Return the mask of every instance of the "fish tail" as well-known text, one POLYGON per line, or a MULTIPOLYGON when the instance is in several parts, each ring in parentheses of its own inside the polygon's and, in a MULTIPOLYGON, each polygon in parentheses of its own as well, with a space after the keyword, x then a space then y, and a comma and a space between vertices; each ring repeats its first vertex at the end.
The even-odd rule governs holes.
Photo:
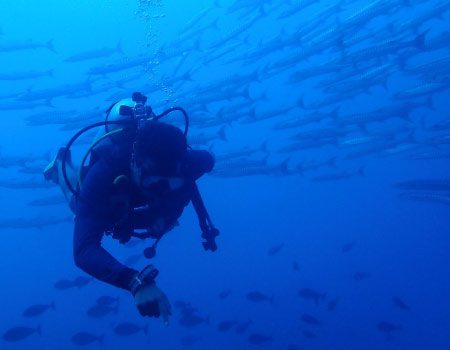
POLYGON ((428 34, 429 30, 429 29, 420 34, 415 38, 413 43, 416 48, 420 50, 424 50, 425 48, 425 36, 428 34))
POLYGON ((54 108, 55 107, 52 102, 52 98, 48 98, 47 100, 46 98, 45 105, 45 106, 54 108))

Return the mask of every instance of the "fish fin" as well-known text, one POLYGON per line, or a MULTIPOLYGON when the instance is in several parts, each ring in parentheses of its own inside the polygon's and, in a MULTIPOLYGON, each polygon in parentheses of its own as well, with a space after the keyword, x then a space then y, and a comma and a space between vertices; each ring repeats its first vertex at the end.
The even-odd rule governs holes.
POLYGON ((249 85, 248 83, 247 85, 242 92, 242 96, 247 99, 250 100, 252 99, 250 94, 250 90, 249 85))
POLYGON ((426 49, 425 48, 425 37, 428 33, 430 30, 429 28, 422 33, 417 36, 414 40, 414 45, 417 49, 422 50, 426 49))
POLYGON ((222 126, 218 132, 219 138, 224 141, 228 141, 227 137, 225 132, 226 126, 222 126))
POLYGON ((46 44, 46 48, 53 52, 53 53, 57 53, 54 47, 54 39, 50 39, 46 44))
POLYGON ((267 154, 270 153, 267 146, 267 140, 266 140, 261 144, 260 149, 260 151, 267 154))
POLYGON ((124 53, 122 45, 122 41, 120 39, 119 42, 118 42, 116 47, 116 51, 121 54, 125 54, 124 53))
POLYGON ((366 167, 362 166, 358 169, 357 174, 359 176, 365 178, 366 176, 365 168, 366 167))
POLYGON ((304 99, 304 95, 302 95, 298 98, 297 102, 297 106, 302 109, 303 109, 307 108, 305 106, 304 99))
POLYGON ((290 175, 291 173, 291 172, 288 165, 290 160, 290 158, 288 158, 279 164, 279 168, 282 174, 285 175, 290 175))
POLYGON ((331 157, 327 162, 326 161, 327 165, 333 168, 336 168, 337 167, 336 162, 336 157, 331 157))
POLYGON ((333 110, 330 114, 330 116, 333 121, 333 122, 337 122, 339 118, 339 116, 340 106, 338 106, 333 109, 333 110))

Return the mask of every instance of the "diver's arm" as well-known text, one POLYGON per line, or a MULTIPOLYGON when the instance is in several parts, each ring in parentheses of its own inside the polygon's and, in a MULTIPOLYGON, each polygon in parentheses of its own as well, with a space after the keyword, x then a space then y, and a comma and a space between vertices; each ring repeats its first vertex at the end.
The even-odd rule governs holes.
POLYGON ((117 287, 124 289, 129 290, 129 285, 134 276, 138 273, 136 270, 129 268, 120 263, 100 245, 103 235, 104 229, 101 224, 91 218, 80 216, 75 217, 74 242, 73 249, 75 265, 84 271, 97 279, 117 287))
POLYGON ((102 247, 101 242, 105 231, 108 227, 110 221, 109 212, 111 188, 114 176, 114 172, 108 163, 99 159, 90 169, 84 180, 81 192, 81 196, 77 203, 74 232, 73 251, 75 264, 87 273, 100 280, 120 288, 128 289, 128 284, 137 272, 123 265, 119 262, 102 247))

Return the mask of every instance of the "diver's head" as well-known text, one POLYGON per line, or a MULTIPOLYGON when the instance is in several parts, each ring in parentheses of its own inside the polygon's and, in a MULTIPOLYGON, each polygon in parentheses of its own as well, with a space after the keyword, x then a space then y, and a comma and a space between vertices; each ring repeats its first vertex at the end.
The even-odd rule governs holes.
POLYGON ((157 183, 169 179, 173 180, 170 187, 176 182, 181 182, 180 168, 187 151, 187 143, 186 138, 180 129, 172 125, 166 123, 155 121, 148 121, 141 126, 137 131, 136 138, 134 145, 132 167, 133 178, 136 184, 144 190, 149 189, 157 183), (180 181, 175 180, 180 178, 180 181))

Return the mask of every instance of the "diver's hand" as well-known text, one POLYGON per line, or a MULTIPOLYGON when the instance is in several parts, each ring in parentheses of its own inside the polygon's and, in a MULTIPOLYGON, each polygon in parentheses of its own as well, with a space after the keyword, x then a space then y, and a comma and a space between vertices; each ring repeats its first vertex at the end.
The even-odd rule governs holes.
POLYGON ((166 325, 169 323, 169 317, 171 314, 171 306, 169 301, 166 295, 157 287, 155 283, 153 283, 141 287, 135 294, 135 299, 136 305, 138 310, 142 316, 157 317, 163 316, 161 317, 166 325))

